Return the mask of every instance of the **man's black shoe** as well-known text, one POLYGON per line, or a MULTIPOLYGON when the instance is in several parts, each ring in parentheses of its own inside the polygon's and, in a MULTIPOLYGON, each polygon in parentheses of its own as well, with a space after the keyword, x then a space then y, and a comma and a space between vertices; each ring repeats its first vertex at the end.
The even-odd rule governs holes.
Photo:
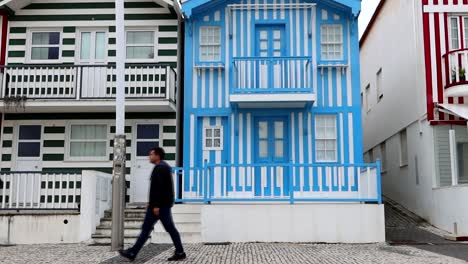
POLYGON ((175 253, 173 256, 167 259, 169 261, 177 261, 181 260, 186 259, 186 254, 184 253, 175 253))
POLYGON ((129 250, 120 250, 118 251, 121 256, 130 260, 131 261, 135 260, 136 256, 136 255, 129 250))

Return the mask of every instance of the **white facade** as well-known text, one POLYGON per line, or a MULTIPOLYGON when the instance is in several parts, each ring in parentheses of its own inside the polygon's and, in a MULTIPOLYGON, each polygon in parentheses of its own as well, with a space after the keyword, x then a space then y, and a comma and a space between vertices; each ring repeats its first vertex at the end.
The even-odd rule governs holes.
MULTIPOLYGON (((468 133, 465 126, 435 122, 428 117, 428 103, 426 93, 426 70, 422 1, 391 0, 382 2, 373 21, 361 41, 361 93, 363 100, 362 110, 364 135, 364 154, 366 162, 382 159, 382 176, 383 194, 396 201, 437 227, 459 236, 468 236, 468 214, 462 203, 462 195, 466 193, 466 186, 457 183, 461 178, 453 175, 460 169, 455 165, 457 158, 457 146, 468 141, 468 133), (450 143, 450 129, 455 136, 453 143, 450 143), (382 81, 378 84, 378 74, 382 81), (407 25, 402 27, 396 25, 407 25)), ((458 156, 462 161, 467 158, 458 156)), ((457 116, 454 120, 459 120, 457 116)))

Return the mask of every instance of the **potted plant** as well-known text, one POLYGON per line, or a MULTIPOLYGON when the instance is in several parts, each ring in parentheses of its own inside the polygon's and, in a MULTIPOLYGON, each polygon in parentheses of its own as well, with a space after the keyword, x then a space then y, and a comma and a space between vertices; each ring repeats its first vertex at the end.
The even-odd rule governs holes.
POLYGON ((460 67, 459 72, 459 81, 461 82, 465 82, 466 80, 466 74, 465 76, 466 70, 464 68, 460 67))

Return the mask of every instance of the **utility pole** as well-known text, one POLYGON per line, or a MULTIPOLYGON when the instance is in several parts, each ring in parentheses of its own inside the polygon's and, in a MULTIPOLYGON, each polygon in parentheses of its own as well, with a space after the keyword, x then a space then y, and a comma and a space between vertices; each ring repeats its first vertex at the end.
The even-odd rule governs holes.
POLYGON ((112 187, 112 222, 111 245, 111 249, 115 251, 123 248, 124 242, 124 217, 125 195, 125 178, 126 172, 125 168, 126 144, 126 138, 124 129, 125 125, 125 43, 124 8, 124 0, 115 0, 116 41, 116 128, 114 140, 113 176, 112 187))

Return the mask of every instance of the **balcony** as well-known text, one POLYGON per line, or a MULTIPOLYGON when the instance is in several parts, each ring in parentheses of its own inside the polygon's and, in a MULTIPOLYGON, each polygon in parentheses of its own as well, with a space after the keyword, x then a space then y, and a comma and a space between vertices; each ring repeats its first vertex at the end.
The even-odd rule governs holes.
POLYGON ((460 49, 458 50, 454 50, 447 53, 443 56, 443 60, 445 67, 445 95, 448 97, 461 97, 468 96, 468 82, 466 74, 466 70, 468 69, 468 49, 460 49))
MULTIPOLYGON (((34 112, 73 112, 77 111, 81 112, 94 111, 101 112, 112 111, 115 106, 116 86, 116 70, 115 65, 9 65, 0 67, 0 78, 1 98, 0 105, 8 112, 16 112, 22 107, 21 111, 34 112)), ((169 66, 158 64, 125 64, 125 80, 126 106, 128 112, 151 111, 157 112, 168 111, 175 111, 176 89, 176 71, 169 66)))
POLYGON ((312 60, 308 57, 238 57, 233 59, 234 70, 232 78, 233 83, 230 96, 230 101, 242 107, 292 107, 303 106, 309 103, 313 103, 316 99, 312 86, 312 60))

